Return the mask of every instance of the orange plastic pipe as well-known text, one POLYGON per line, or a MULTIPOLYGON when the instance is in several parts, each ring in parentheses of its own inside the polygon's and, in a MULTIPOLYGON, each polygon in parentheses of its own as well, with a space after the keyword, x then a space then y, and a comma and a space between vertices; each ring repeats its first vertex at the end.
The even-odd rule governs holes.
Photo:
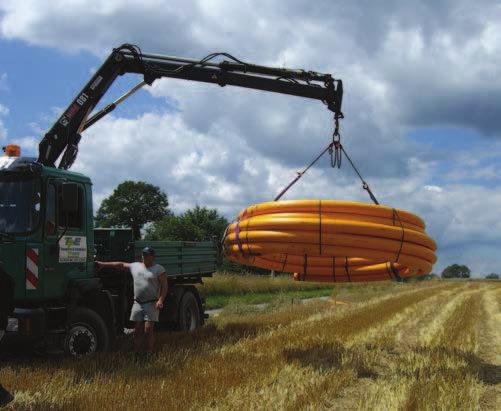
POLYGON ((236 222, 229 225, 224 240, 225 253, 230 260, 247 265, 284 272, 293 272, 296 280, 342 282, 349 281, 374 281, 417 276, 429 273, 436 260, 436 243, 425 231, 425 224, 421 218, 409 212, 385 206, 330 200, 295 200, 263 203, 248 207, 239 214, 236 222))

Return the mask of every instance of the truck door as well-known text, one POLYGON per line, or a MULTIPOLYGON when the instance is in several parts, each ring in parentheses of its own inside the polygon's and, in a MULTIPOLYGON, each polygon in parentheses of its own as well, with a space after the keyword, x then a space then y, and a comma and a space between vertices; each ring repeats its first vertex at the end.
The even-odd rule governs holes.
POLYGON ((73 213, 63 214, 61 204, 62 184, 54 180, 48 182, 47 189, 46 217, 44 230, 45 234, 46 260, 44 266, 45 275, 44 288, 44 296, 57 298, 65 295, 68 280, 87 277, 87 242, 86 233, 87 217, 85 211, 85 192, 83 184, 78 184, 78 210, 73 213))

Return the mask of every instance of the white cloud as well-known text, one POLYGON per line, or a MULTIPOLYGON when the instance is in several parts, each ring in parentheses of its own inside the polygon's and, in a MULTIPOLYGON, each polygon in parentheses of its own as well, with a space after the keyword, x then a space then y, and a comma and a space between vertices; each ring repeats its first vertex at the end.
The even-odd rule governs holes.
POLYGON ((0 104, 0 116, 4 115, 8 115, 9 113, 9 111, 8 107, 4 106, 5 105, 0 104))
MULTIPOLYGON (((5 141, 5 140, 7 136, 7 130, 1 118, 0 119, 0 142, 5 141)), ((8 107, 4 106, 5 105, 0 104, 0 117, 3 116, 8 115, 9 111, 8 107)), ((1 85, 1 81, 0 82, 1 85)))
POLYGON ((444 191, 443 190, 441 187, 432 185, 425 185, 424 188, 426 190, 432 192, 440 193, 444 191))
POLYGON ((21 137, 13 137, 9 136, 8 131, 4 123, 1 118, 3 116, 7 116, 10 112, 9 108, 4 105, 0 104, 0 147, 6 144, 16 144, 20 146, 23 152, 33 152, 37 149, 38 145, 38 140, 34 137, 29 136, 21 137))
POLYGON ((2 121, 0 119, 0 141, 3 142, 4 142, 7 136, 7 131, 2 121))
POLYGON ((8 81, 7 74, 5 73, 0 73, 0 91, 4 91, 9 89, 8 85, 8 81))

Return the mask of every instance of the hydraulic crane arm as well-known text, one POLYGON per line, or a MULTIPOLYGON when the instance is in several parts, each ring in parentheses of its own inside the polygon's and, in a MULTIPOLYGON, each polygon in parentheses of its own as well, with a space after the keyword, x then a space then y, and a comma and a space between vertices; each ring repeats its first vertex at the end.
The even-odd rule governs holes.
POLYGON ((195 60, 141 53, 137 47, 126 44, 114 50, 40 142, 38 163, 55 168, 55 162, 63 154, 58 168, 69 169, 74 161, 78 152, 78 144, 81 138, 81 132, 113 110, 117 104, 141 87, 146 84, 150 85, 158 78, 168 77, 216 84, 222 86, 230 85, 315 99, 324 102, 337 118, 342 118, 341 106, 343 93, 342 82, 328 74, 323 74, 309 71, 267 67, 245 63, 225 53, 214 53, 201 60, 195 60), (109 105, 88 119, 89 115, 118 76, 127 73, 137 73, 144 76, 144 80, 116 102, 109 105), (221 55, 231 59, 216 63, 210 62, 214 58, 221 55))

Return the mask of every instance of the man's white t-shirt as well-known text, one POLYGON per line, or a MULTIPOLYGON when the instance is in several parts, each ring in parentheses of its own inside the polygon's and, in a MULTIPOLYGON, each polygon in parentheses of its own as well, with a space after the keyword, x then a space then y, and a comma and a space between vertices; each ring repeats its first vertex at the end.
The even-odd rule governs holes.
POLYGON ((165 268, 157 263, 150 267, 146 267, 144 263, 138 262, 130 263, 130 271, 133 278, 134 288, 134 299, 140 303, 156 300, 159 296, 160 287, 159 276, 165 272, 165 268))

